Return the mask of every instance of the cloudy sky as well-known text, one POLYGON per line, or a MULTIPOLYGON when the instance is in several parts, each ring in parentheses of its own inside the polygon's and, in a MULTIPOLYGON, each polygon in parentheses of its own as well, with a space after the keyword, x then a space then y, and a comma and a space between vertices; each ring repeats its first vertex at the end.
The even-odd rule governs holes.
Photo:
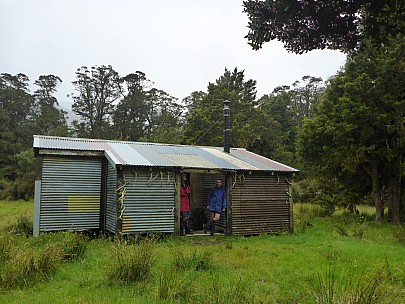
POLYGON ((271 92, 278 85, 289 85, 307 75, 321 77, 325 79, 332 75, 344 64, 345 55, 334 51, 313 51, 304 55, 296 55, 285 51, 280 43, 276 42, 267 43, 264 48, 258 51, 253 51, 244 37, 248 31, 247 27, 248 21, 246 14, 242 13, 242 0, 0 0, 0 73, 25 73, 33 83, 40 75, 54 74, 64 80, 59 89, 58 97, 61 103, 71 101, 66 95, 75 91, 71 83, 75 78, 75 70, 81 66, 110 65, 122 76, 138 70, 144 72, 148 78, 155 83, 155 87, 181 99, 198 90, 206 91, 209 82, 213 82, 223 74, 225 68, 244 70, 247 77, 257 81, 258 97, 271 92))

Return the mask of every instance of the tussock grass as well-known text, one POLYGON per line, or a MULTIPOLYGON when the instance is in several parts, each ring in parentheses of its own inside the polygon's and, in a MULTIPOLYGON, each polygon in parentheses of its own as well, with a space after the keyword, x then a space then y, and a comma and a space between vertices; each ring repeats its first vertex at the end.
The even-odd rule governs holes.
POLYGON ((354 265, 350 266, 347 275, 342 271, 339 276, 334 262, 329 261, 325 275, 318 274, 318 283, 315 288, 314 297, 315 302, 319 304, 337 304, 341 303, 350 304, 371 304, 380 303, 380 300, 383 294, 381 290, 384 282, 387 278, 384 267, 377 270, 374 275, 369 276, 363 271, 357 279, 354 274, 355 272, 354 265))
POLYGON ((194 291, 193 290, 192 278, 192 274, 188 272, 180 272, 175 269, 169 268, 164 270, 160 272, 157 284, 157 295, 158 299, 165 300, 182 300, 187 302, 193 295, 194 291))
POLYGON ((194 250, 190 255, 180 250, 176 251, 175 250, 173 263, 175 267, 181 270, 194 270, 198 271, 209 270, 211 263, 211 259, 212 253, 206 250, 199 250, 201 251, 194 250))
POLYGON ((0 274, 0 287, 4 289, 9 289, 18 287, 20 288, 29 286, 38 281, 47 280, 55 271, 60 264, 62 260, 60 251, 58 247, 52 244, 48 244, 43 250, 37 251, 24 250, 22 251, 13 249, 12 252, 5 261, 4 266, 0 274))
POLYGON ((13 223, 6 227, 5 228, 4 230, 11 233, 11 234, 24 236, 27 237, 32 235, 33 233, 33 221, 31 217, 26 213, 21 213, 17 218, 16 222, 13 223))
POLYGON ((231 280, 223 284, 218 278, 212 277, 211 280, 211 284, 208 285, 208 290, 205 290, 194 297, 194 303, 222 303, 226 304, 255 303, 260 301, 255 301, 254 294, 250 291, 251 287, 244 281, 240 278, 231 280))
POLYGON ((122 283, 126 283, 137 282, 145 280, 149 277, 153 264, 155 263, 154 248, 155 241, 152 239, 144 239, 135 244, 130 244, 128 245, 122 242, 117 243, 112 246, 109 254, 110 258, 106 272, 107 279, 111 282, 122 283))
POLYGON ((0 237, 0 289, 6 290, 31 286, 38 282, 49 280, 55 273, 65 260, 70 260, 82 258, 84 254, 86 246, 85 240, 78 234, 71 232, 65 232, 45 234, 38 238, 32 238, 27 240, 25 235, 21 234, 12 234, 16 231, 11 230, 3 233, 0 237))
POLYGON ((308 227, 312 225, 310 222, 311 218, 323 216, 325 215, 325 210, 321 205, 306 203, 300 203, 294 205, 294 214, 295 230, 298 232, 303 233, 308 227))
POLYGON ((60 232, 62 239, 59 244, 64 260, 70 260, 79 259, 83 258, 86 250, 87 244, 87 240, 84 236, 74 232, 67 231, 65 232, 60 232))
MULTIPOLYGON (((218 236, 170 237, 152 241, 148 251, 152 259, 151 263, 146 262, 147 276, 127 276, 133 270, 122 256, 127 254, 129 249, 138 250, 145 240, 132 238, 120 243, 108 238, 83 238, 81 234, 74 234, 70 232, 41 234, 39 238, 0 233, 0 272, 3 279, 12 272, 4 272, 5 268, 10 269, 19 263, 25 265, 44 265, 40 269, 57 268, 47 273, 38 271, 32 280, 25 283, 17 283, 8 289, 0 287, 0 303, 103 303, 271 303, 312 303, 320 302, 327 287, 333 285, 333 303, 351 303, 366 302, 366 294, 373 295, 376 304, 401 304, 405 296, 405 276, 404 243, 400 242, 404 227, 385 223, 377 223, 367 218, 360 221, 361 214, 337 214, 331 217, 319 217, 310 205, 303 213, 308 215, 309 223, 303 233, 272 235, 262 235, 255 237, 218 236), (84 250, 75 249, 83 254, 66 254, 63 244, 68 247, 77 236, 86 246, 84 250), (107 270, 121 263, 124 278, 120 281, 115 277, 108 277, 107 270), (210 267, 205 270, 196 270, 199 262, 208 261, 210 267), (333 276, 327 277, 329 259, 333 262, 333 276), (59 253, 58 260, 53 264, 50 257, 52 250, 59 253), (336 230, 338 224, 347 235, 342 237, 336 230), (361 237, 354 232, 363 225, 364 229, 361 237), (177 251, 184 255, 177 256, 179 268, 175 264, 177 251), (204 252, 210 252, 209 258, 201 258, 204 252), (115 249, 122 254, 119 263, 115 249), (76 256, 70 260, 67 256, 76 256), (16 263, 9 263, 14 258, 16 263)), ((0 206, 0 226, 3 211, 0 206)), ((19 271, 15 271, 13 277, 18 277, 19 271)))

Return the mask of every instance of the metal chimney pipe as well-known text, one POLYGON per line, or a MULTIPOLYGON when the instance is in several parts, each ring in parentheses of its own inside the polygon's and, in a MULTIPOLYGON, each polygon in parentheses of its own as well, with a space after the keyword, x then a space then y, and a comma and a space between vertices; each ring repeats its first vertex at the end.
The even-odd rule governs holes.
POLYGON ((230 102, 229 100, 224 100, 223 102, 224 106, 224 110, 223 108, 224 114, 224 152, 229 153, 230 153, 230 110, 229 106, 230 102))

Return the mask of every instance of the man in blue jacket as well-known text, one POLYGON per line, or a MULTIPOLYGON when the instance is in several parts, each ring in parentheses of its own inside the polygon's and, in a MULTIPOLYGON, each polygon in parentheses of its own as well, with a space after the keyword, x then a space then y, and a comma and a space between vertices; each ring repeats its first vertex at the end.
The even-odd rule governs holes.
POLYGON ((222 180, 217 180, 214 188, 210 191, 208 199, 208 208, 210 211, 210 219, 208 225, 204 226, 204 231, 206 234, 206 230, 210 230, 210 234, 213 235, 215 231, 215 225, 218 220, 219 222, 221 212, 225 211, 227 205, 226 196, 226 192, 222 185, 222 180))

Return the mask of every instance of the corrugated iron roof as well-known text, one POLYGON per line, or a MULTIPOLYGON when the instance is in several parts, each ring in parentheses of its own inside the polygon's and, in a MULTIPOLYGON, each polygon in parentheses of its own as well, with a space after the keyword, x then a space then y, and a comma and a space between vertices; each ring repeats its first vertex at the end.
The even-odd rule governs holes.
POLYGON ((111 140, 72 138, 34 135, 34 141, 33 148, 39 149, 75 150, 80 151, 103 151, 108 160, 115 165, 138 166, 176 167, 187 168, 221 170, 239 170, 262 171, 272 171, 295 172, 298 170, 241 148, 231 148, 230 153, 222 152, 224 148, 162 144, 138 142, 116 141, 111 140))

